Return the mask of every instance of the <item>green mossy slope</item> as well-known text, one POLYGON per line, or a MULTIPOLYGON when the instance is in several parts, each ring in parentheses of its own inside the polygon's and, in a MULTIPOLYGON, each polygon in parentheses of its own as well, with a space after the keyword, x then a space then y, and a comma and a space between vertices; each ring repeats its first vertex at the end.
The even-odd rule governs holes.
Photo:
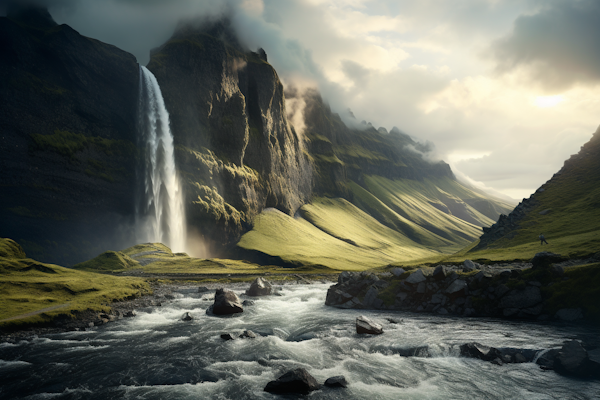
POLYGON ((490 219, 461 199, 485 202, 486 198, 449 177, 429 178, 421 180, 401 179, 392 180, 379 176, 363 176, 364 187, 350 180, 346 182, 353 202, 342 199, 317 198, 300 209, 298 218, 292 218, 274 210, 265 210, 254 222, 253 230, 245 234, 238 244, 240 248, 276 257, 293 264, 321 265, 340 270, 363 270, 398 263, 413 263, 419 260, 439 259, 455 252, 477 238, 481 233, 481 227, 493 223, 490 219))
POLYGON ((334 199, 316 198, 312 204, 303 206, 300 211, 301 217, 293 218, 273 209, 264 210, 255 221, 253 230, 244 235, 238 244, 241 249, 257 251, 280 258, 284 261, 292 263, 301 263, 307 265, 320 265, 339 270, 363 270, 383 266, 398 260, 412 261, 440 254, 439 250, 426 247, 415 242, 400 233, 385 226, 352 204, 342 199, 334 199))
MULTIPOLYGON (((16 251, 11 255, 3 251, 0 260, 0 328, 15 328, 20 326, 50 323, 56 317, 62 314, 72 318, 78 313, 86 310, 99 311, 108 311, 113 301, 141 295, 150 292, 148 284, 140 279, 124 277, 115 277, 89 272, 75 270, 51 264, 46 264, 27 258, 24 253, 16 251), (41 313, 35 313, 41 310, 46 310, 41 313)), ((13 247, 16 243, 9 239, 0 239, 0 248, 13 247)))
MULTIPOLYGON (((508 258, 528 259, 540 251, 552 251, 572 258, 594 254, 600 251, 600 133, 597 131, 589 142, 584 145, 579 153, 566 161, 564 167, 524 202, 533 205, 518 222, 517 226, 509 224, 510 216, 490 229, 498 235, 499 228, 503 229, 503 236, 493 241, 485 240, 486 246, 475 246, 466 255, 473 258, 484 258, 493 259, 502 255, 508 258), (545 235, 548 245, 541 245, 538 238, 541 233, 545 235)), ((486 238, 487 232, 482 239, 482 243, 486 238)))

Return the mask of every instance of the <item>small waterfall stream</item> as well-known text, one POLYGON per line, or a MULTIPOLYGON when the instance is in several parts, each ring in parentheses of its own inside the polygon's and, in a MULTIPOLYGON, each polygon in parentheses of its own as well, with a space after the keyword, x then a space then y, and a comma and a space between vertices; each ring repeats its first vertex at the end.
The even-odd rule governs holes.
POLYGON ((140 184, 139 195, 136 211, 136 232, 138 242, 160 242, 168 246, 175 252, 185 251, 186 239, 185 217, 181 186, 175 164, 173 138, 170 128, 169 115, 166 109, 159 85, 154 75, 145 66, 140 66, 139 121, 140 140, 139 144, 143 151, 139 165, 138 180, 140 184))

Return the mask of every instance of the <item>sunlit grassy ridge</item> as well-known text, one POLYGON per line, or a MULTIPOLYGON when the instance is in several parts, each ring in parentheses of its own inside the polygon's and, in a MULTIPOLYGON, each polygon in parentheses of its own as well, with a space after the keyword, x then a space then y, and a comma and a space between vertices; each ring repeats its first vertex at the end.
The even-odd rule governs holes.
POLYGON ((26 257, 20 246, 10 239, 0 239, 0 309, 0 327, 7 327, 25 324, 37 324, 47 322, 60 314, 73 316, 75 312, 89 309, 97 311, 108 310, 111 302, 133 296, 141 295, 150 291, 148 284, 139 278, 120 278, 89 272, 74 270, 51 264, 41 263, 26 257), (12 319, 10 318, 55 306, 58 308, 43 313, 22 318, 12 319), (13 248, 12 253, 4 252, 5 248, 13 248))
POLYGON ((520 228, 514 232, 514 237, 505 237, 490 244, 487 249, 473 250, 468 253, 469 257, 494 259, 503 255, 508 258, 531 258, 536 253, 543 250, 550 251, 571 257, 578 257, 600 252, 600 134, 596 133, 592 139, 582 147, 581 152, 566 162, 565 167, 532 196, 536 204, 519 223, 520 228), (549 244, 542 247, 538 238, 543 232, 549 244))
POLYGON ((338 270, 362 270, 385 265, 397 259, 416 260, 439 253, 414 242, 397 232, 381 224, 348 202, 342 199, 329 199, 317 198, 312 204, 303 206, 301 213, 304 217, 293 218, 274 209, 265 210, 255 221, 254 229, 243 236, 238 245, 243 249, 260 251, 269 255, 279 257, 285 261, 321 265, 338 270))
POLYGON ((243 249, 256 251, 280 258, 285 262, 320 265, 339 270, 361 270, 399 263, 412 263, 426 260, 435 261, 464 247, 481 235, 481 226, 490 225, 493 221, 463 200, 467 199, 479 205, 489 203, 506 211, 510 209, 509 205, 493 201, 450 178, 430 178, 419 181, 404 179, 392 180, 377 176, 364 176, 364 187, 352 181, 346 182, 352 195, 352 203, 342 199, 317 198, 299 210, 300 217, 292 218, 275 210, 266 210, 255 220, 253 230, 245 234, 237 245, 243 249))

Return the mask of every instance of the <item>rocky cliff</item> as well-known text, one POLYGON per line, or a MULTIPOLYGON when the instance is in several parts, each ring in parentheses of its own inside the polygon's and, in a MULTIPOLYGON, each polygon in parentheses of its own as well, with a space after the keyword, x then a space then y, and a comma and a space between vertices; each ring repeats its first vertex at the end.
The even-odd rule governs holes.
POLYGON ((176 147, 176 159, 183 176, 188 223, 219 248, 233 244, 247 228, 255 215, 267 207, 274 207, 290 215, 310 199, 312 186, 312 168, 308 158, 303 136, 298 134, 287 122, 283 86, 263 50, 256 53, 244 49, 238 42, 226 19, 217 23, 207 22, 199 26, 190 24, 180 26, 169 41, 152 51, 149 67, 159 81, 171 120, 171 126, 176 147))
POLYGON ((7 17, 0 18, 0 101, 2 108, 0 115, 0 192, 0 236, 8 236, 20 242, 31 256, 50 262, 70 263, 83 260, 110 246, 121 246, 118 224, 133 215, 133 207, 137 95, 138 89, 138 66, 133 56, 115 47, 81 35, 66 25, 57 25, 45 9, 34 8, 11 8, 7 17))

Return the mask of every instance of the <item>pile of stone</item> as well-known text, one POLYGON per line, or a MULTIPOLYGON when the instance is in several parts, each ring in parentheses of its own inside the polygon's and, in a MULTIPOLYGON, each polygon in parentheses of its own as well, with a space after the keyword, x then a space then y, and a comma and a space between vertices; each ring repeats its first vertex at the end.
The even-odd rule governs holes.
MULTIPOLYGON (((330 287, 326 299, 326 305, 341 308, 395 310, 435 313, 443 315, 486 316, 518 318, 539 318, 543 311, 542 284, 537 281, 527 281, 520 279, 522 272, 521 266, 510 269, 491 268, 466 260, 460 268, 440 265, 435 268, 422 268, 410 273, 398 268, 379 276, 371 272, 354 273, 346 271, 339 275, 337 284, 330 287), (472 272, 476 273, 459 275, 459 272, 472 272)), ((533 269, 543 269, 556 276, 562 276, 563 270, 556 263, 565 259, 559 255, 544 252, 537 254, 532 261, 533 269)), ((561 310, 556 316, 564 315, 566 319, 577 319, 581 313, 576 310, 561 310)))

